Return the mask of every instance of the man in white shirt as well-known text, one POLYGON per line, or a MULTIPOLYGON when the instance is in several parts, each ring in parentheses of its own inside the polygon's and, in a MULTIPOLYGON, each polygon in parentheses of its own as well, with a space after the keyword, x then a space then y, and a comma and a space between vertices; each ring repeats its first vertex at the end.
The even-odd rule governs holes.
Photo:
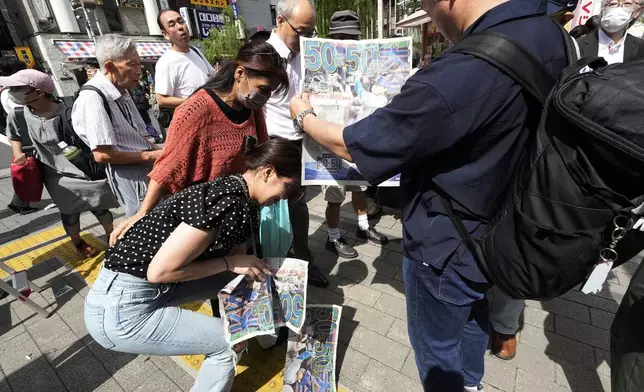
MULTIPOLYGON (((300 47, 300 37, 313 37, 315 33, 316 19, 315 8, 310 0, 280 0, 277 7, 278 14, 277 21, 277 27, 267 40, 287 62, 287 72, 289 76, 289 89, 285 96, 279 96, 271 97, 265 106, 267 129, 270 137, 278 137, 290 140, 301 148, 302 135, 294 129, 289 107, 289 101, 300 92, 301 64, 299 55, 300 47)), ((308 245, 308 235, 309 213, 305 198, 305 188, 302 188, 302 192, 290 201, 289 208, 293 237, 292 251, 295 257, 309 262, 309 284, 320 287, 326 287, 329 283, 325 276, 313 265, 313 257, 308 245)))
POLYGON ((165 38, 171 42, 171 48, 162 55, 155 66, 155 88, 156 98, 160 108, 174 109, 182 103, 195 91, 204 84, 214 74, 214 70, 203 54, 197 48, 190 46, 190 37, 187 24, 178 12, 171 10, 165 10, 160 13, 157 20, 165 38))
POLYGON ((635 37, 626 33, 628 29, 640 15, 643 9, 641 0, 604 0, 602 10, 600 16, 600 28, 597 32, 588 34, 578 40, 579 45, 582 57, 587 56, 598 56, 602 57, 610 64, 634 61, 644 58, 644 40, 635 37))

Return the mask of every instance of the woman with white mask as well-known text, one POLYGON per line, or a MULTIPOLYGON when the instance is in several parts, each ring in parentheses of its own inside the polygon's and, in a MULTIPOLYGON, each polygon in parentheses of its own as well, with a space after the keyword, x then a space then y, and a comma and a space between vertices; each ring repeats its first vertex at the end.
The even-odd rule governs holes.
POLYGON ((604 58, 608 64, 627 62, 633 61, 644 58, 644 40, 635 37, 626 33, 628 29, 640 15, 644 8, 640 0, 604 0, 602 9, 600 15, 600 29, 594 33, 588 34, 578 40, 579 45, 582 56, 599 56, 604 58))

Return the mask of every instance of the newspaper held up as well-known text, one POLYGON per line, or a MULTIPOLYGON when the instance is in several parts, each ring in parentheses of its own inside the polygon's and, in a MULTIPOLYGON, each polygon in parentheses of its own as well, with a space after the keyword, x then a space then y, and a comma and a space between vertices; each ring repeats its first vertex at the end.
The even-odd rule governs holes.
POLYGON ((284 383, 283 392, 315 391, 320 392, 336 392, 337 384, 335 372, 338 337, 342 307, 334 305, 309 305, 306 310, 306 322, 300 334, 290 333, 287 348, 284 376, 284 383))
POLYGON ((257 282, 247 279, 245 275, 239 275, 224 287, 218 295, 220 311, 224 324, 225 335, 228 341, 233 345, 256 336, 263 335, 276 334, 279 327, 286 326, 294 332, 299 333, 304 323, 307 281, 308 277, 308 262, 290 258, 268 258, 267 263, 268 267, 272 274, 263 282, 257 282))
MULTIPOLYGON (((411 75, 412 65, 412 38, 399 38, 355 41, 351 40, 335 40, 315 38, 302 38, 301 46, 302 82, 302 91, 310 93, 311 104, 320 118, 347 126, 361 120, 380 108, 386 105, 400 92, 403 85, 411 75)), ((325 150, 312 139, 304 135, 302 163, 302 185, 368 185, 354 164, 347 162, 325 150)), ((399 186, 400 176, 398 175, 380 184, 371 184, 383 186, 399 186)))

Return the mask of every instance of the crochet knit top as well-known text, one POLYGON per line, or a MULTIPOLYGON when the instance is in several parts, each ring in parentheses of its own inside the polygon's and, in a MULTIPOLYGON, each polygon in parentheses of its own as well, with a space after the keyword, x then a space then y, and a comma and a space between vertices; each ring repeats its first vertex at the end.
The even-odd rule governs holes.
POLYGON ((155 163, 149 177, 173 193, 179 191, 192 184, 213 180, 220 176, 243 173, 246 169, 245 160, 241 153, 244 136, 256 136, 259 143, 267 141, 268 137, 264 115, 261 110, 253 112, 243 124, 235 124, 229 120, 207 91, 201 89, 176 109, 168 133, 167 141, 162 155, 155 163))

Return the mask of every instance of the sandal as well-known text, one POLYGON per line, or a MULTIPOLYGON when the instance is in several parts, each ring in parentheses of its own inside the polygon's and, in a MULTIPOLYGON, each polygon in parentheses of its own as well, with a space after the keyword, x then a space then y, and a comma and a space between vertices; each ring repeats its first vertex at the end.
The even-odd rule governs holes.
POLYGON ((308 283, 316 287, 325 288, 329 286, 329 281, 326 277, 317 267, 313 266, 309 266, 308 273, 308 283))
POLYGON ((16 206, 12 204, 10 204, 6 207, 15 213, 22 215, 25 215, 33 213, 38 211, 38 209, 33 207, 28 206, 24 207, 16 206))
POLYGON ((80 240, 82 241, 77 244, 75 244, 76 249, 78 253, 82 256, 86 258, 90 258, 95 256, 98 253, 97 250, 85 242, 86 241, 80 240))

